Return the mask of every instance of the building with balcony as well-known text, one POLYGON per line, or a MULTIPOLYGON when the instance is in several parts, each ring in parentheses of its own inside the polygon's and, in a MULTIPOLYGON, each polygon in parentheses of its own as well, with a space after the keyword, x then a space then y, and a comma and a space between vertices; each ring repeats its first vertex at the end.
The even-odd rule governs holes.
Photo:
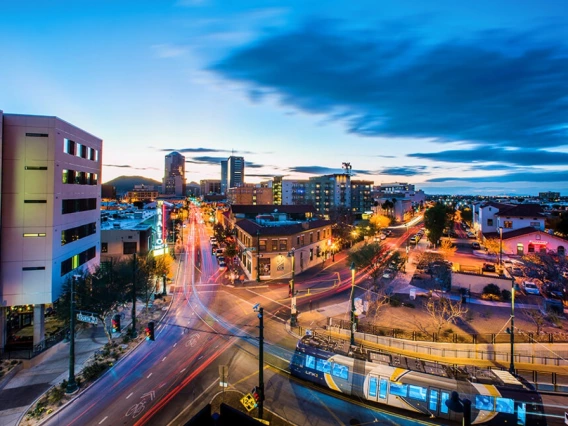
POLYGON ((373 181, 361 180, 351 180, 351 210, 352 214, 356 215, 361 216, 362 213, 371 211, 374 201, 372 195, 373 181))
POLYGON ((228 188, 227 193, 227 202, 230 204, 269 205, 273 205, 273 191, 271 187, 264 186, 260 184, 242 184, 241 186, 228 188))
POLYGON ((314 205, 319 215, 325 218, 333 217, 338 214, 343 214, 351 212, 351 180, 349 174, 335 174, 312 177, 309 180, 307 186, 306 202, 314 205))

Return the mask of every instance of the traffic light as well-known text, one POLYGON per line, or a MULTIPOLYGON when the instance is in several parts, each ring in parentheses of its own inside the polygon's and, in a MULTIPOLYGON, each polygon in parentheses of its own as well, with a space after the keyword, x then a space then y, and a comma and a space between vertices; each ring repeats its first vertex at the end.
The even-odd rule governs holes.
POLYGON ((154 322, 152 321, 148 323, 148 325, 145 330, 146 334, 146 340, 150 340, 153 341, 155 340, 154 329, 154 322))
POLYGON ((256 403, 260 402, 261 394, 260 396, 260 391, 259 387, 255 386, 251 392, 252 395, 256 402, 256 403))
POLYGON ((115 315, 112 319, 112 331, 113 333, 117 333, 121 331, 120 315, 115 315))

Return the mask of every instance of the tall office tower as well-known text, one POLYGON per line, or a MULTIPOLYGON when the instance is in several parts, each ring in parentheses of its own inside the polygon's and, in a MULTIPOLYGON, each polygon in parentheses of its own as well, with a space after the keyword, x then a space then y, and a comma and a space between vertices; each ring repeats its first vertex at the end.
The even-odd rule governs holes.
POLYGON ((228 188, 239 186, 245 182, 245 164, 244 157, 238 157, 232 156, 228 158, 228 188))
POLYGON ((228 160, 222 160, 221 163, 221 194, 225 194, 227 193, 228 183, 228 160))
POLYGON ((163 181, 163 194, 169 195, 182 196, 186 195, 185 161, 185 157, 177 152, 173 152, 165 156, 165 169, 163 181))
POLYGON ((274 205, 282 205, 282 192, 283 180, 282 176, 275 176, 273 179, 272 187, 273 193, 273 201, 274 205))
POLYGON ((4 114, 0 111, 2 156, 1 167, 3 177, 1 189, 0 270, 0 347, 4 347, 6 308, 24 305, 34 305, 34 345, 44 340, 44 320, 45 304, 53 303, 61 296, 63 284, 85 269, 92 269, 100 260, 100 221, 102 140, 56 117, 4 114))
POLYGON ((306 196, 306 202, 313 204, 319 214, 325 217, 329 217, 334 213, 344 210, 351 211, 351 192, 350 175, 346 173, 342 174, 336 174, 313 177, 309 177, 308 192, 306 196))

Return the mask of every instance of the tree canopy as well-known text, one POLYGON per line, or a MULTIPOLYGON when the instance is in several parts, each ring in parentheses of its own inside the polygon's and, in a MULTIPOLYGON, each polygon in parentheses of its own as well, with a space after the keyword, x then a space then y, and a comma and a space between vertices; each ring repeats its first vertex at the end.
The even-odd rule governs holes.
POLYGON ((449 226, 453 226, 453 220, 454 210, 453 208, 442 203, 438 202, 432 207, 427 210, 424 215, 424 221, 425 227, 428 231, 427 235, 429 241, 433 244, 437 244, 444 232, 444 229, 449 226))

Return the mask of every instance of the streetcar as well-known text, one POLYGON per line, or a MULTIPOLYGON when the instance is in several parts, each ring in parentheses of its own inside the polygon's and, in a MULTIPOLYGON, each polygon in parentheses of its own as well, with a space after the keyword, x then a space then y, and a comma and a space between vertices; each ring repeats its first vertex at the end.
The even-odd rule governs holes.
POLYGON ((292 375, 344 394, 432 417, 461 422, 462 414, 450 411, 445 402, 450 398, 453 391, 457 392, 461 400, 468 398, 471 402, 471 424, 526 426, 546 425, 542 401, 539 394, 507 371, 482 369, 471 366, 456 367, 399 355, 369 350, 361 347, 354 349, 346 341, 335 341, 326 337, 307 335, 299 340, 290 364, 292 375))

